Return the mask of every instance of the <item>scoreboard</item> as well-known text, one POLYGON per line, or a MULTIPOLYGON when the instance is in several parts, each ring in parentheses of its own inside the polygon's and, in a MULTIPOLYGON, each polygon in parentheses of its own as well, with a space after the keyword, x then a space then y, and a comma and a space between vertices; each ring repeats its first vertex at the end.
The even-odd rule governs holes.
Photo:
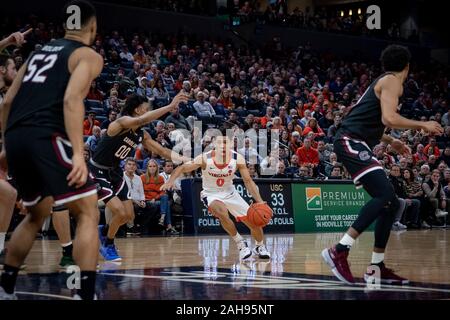
MULTIPOLYGON (((265 232, 275 233, 279 233, 287 232, 291 233, 295 231, 294 224, 294 216, 292 208, 292 201, 291 180, 282 181, 282 179, 258 179, 257 184, 262 198, 272 209, 274 214, 270 222, 264 229, 265 232)), ((214 217, 209 213, 207 208, 200 199, 201 183, 201 179, 193 179, 188 181, 184 180, 182 186, 188 188, 193 192, 185 192, 188 197, 190 194, 191 201, 185 199, 185 193, 183 190, 183 204, 186 213, 188 208, 192 207, 192 218, 193 228, 195 233, 203 233, 226 234, 221 226, 219 220, 214 217)), ((243 197, 243 199, 251 205, 253 199, 241 179, 234 179, 236 191, 243 197)), ((249 229, 242 223, 236 223, 237 228, 240 233, 248 233, 249 229)))

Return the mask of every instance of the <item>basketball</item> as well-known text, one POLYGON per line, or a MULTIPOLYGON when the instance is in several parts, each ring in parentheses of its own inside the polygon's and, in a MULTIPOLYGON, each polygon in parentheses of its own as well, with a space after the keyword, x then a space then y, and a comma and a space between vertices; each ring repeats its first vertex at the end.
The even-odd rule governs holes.
POLYGON ((273 212, 271 208, 265 203, 254 203, 249 208, 247 213, 247 217, 248 221, 254 225, 259 227, 263 227, 267 225, 270 221, 273 215, 273 212))

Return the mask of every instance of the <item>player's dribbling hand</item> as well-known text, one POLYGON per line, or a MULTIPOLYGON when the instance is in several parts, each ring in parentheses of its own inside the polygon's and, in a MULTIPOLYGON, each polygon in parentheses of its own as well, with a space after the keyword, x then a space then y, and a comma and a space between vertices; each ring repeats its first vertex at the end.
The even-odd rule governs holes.
POLYGON ((30 28, 24 32, 20 32, 20 31, 13 33, 12 34, 8 36, 7 40, 10 45, 14 45, 19 47, 26 43, 25 37, 34 29, 30 28))
POLYGON ((422 129, 426 132, 436 135, 442 135, 444 131, 442 127, 438 122, 434 121, 427 121, 423 123, 422 129))
POLYGON ((72 169, 68 176, 67 175, 68 185, 70 186, 74 186, 78 188, 82 186, 86 183, 88 175, 88 170, 83 156, 82 154, 80 155, 73 155, 72 160, 72 169))

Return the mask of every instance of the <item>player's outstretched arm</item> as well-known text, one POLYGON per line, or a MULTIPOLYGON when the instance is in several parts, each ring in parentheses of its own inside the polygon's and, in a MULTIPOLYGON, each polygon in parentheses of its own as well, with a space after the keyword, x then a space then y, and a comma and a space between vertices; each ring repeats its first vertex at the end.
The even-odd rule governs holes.
POLYGON ((240 155, 238 155, 237 163, 238 161, 237 167, 243 180, 245 186, 252 196, 256 203, 262 203, 264 202, 259 192, 259 190, 257 186, 251 177, 245 162, 245 159, 240 155))
POLYGON ((118 119, 115 122, 118 127, 117 130, 119 132, 125 129, 140 127, 160 118, 167 113, 172 111, 175 108, 182 102, 187 102, 189 97, 183 93, 179 93, 172 101, 169 105, 158 109, 149 111, 138 117, 125 116, 118 119))
POLYGON ((433 134, 441 135, 443 131, 442 127, 435 121, 422 122, 408 119, 400 115, 397 111, 397 107, 399 102, 399 98, 402 94, 403 88, 399 81, 392 76, 387 76, 379 81, 380 91, 380 101, 382 113, 382 123, 388 127, 398 129, 422 129, 433 134))
POLYGON ((24 32, 20 32, 20 31, 12 33, 12 34, 0 41, 0 51, 1 51, 11 45, 20 46, 22 45, 26 42, 25 37, 34 29, 30 28, 24 32))
POLYGON ((69 70, 71 70, 71 76, 64 95, 64 121, 67 134, 72 146, 73 151, 72 162, 72 170, 68 177, 69 185, 74 185, 77 187, 83 186, 86 181, 88 172, 84 160, 83 123, 85 112, 84 100, 88 92, 92 82, 100 73, 103 67, 103 58, 90 48, 80 48, 73 53, 69 60, 69 70))
POLYGON ((172 173, 169 180, 164 184, 161 186, 160 190, 164 191, 165 190, 169 190, 173 189, 173 186, 176 180, 179 176, 184 173, 188 173, 196 170, 201 167, 204 167, 204 162, 203 155, 199 155, 192 161, 186 163, 176 168, 172 173))

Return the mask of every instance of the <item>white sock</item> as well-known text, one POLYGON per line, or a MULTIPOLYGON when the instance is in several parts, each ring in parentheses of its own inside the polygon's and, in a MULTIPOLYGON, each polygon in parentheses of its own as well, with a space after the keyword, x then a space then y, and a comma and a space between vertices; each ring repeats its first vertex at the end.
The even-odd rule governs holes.
POLYGON ((342 245, 349 247, 349 248, 354 244, 355 240, 351 236, 346 233, 345 233, 341 240, 338 242, 342 245))
POLYGON ((6 234, 6 232, 0 232, 0 251, 4 249, 5 240, 6 234))
POLYGON ((61 245, 63 248, 68 246, 72 245, 72 241, 68 242, 70 243, 61 244, 61 245))
POLYGON ((238 243, 244 240, 242 236, 237 232, 235 236, 232 237, 236 244, 237 243, 238 243))
POLYGON ((384 253, 379 253, 373 252, 372 255, 372 259, 371 263, 374 264, 378 264, 384 261, 384 253))
POLYGON ((258 248, 258 246, 263 246, 264 245, 264 241, 263 240, 261 241, 260 242, 255 240, 255 244, 258 248))

